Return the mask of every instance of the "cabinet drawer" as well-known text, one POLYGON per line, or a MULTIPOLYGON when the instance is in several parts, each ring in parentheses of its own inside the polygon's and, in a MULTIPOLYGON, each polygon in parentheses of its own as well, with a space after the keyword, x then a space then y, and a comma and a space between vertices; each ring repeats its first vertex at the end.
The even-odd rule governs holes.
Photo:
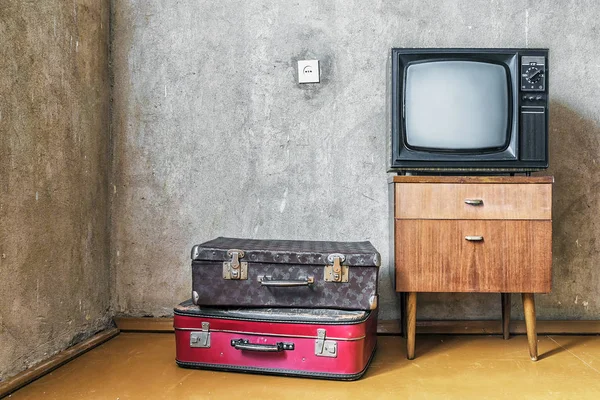
POLYGON ((552 189, 552 184, 483 184, 399 183, 395 183, 395 217, 411 219, 524 219, 547 220, 551 219, 552 189))
POLYGON ((548 293, 551 288, 552 231, 551 221, 514 220, 510 221, 488 220, 407 220, 395 219, 395 240, 396 290, 402 292, 503 292, 548 293), (469 241, 464 238, 468 236, 480 237, 481 241, 469 241))

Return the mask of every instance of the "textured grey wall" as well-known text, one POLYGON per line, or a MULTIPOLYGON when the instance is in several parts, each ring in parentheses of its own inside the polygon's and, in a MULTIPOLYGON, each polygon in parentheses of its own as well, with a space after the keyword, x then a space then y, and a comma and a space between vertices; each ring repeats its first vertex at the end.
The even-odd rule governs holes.
POLYGON ((109 239, 108 232, 109 110, 108 45, 109 1, 82 0, 72 1, 49 0, 45 1, 0 1, 0 310, 0 381, 9 376, 100 330, 109 323, 109 239))
MULTIPOLYGON (((554 292, 538 296, 539 318, 600 318, 600 274, 596 266, 599 260, 599 158, 600 62, 598 46, 600 8, 595 1, 428 1, 418 0, 388 1, 202 1, 114 0, 114 123, 115 141, 112 252, 114 303, 117 313, 137 315, 166 315, 175 302, 190 296, 189 250, 192 245, 219 235, 264 238, 353 240, 368 239, 380 250, 384 267, 381 271, 382 319, 398 318, 398 299, 394 292, 388 251, 387 142, 389 127, 389 64, 391 47, 550 47, 551 135, 551 172, 556 176, 554 211, 554 292), (295 61, 314 58, 321 60, 322 83, 303 86, 296 84, 295 61)), ((419 318, 500 318, 499 295, 421 295, 419 318)), ((515 295, 515 314, 521 312, 515 295)))

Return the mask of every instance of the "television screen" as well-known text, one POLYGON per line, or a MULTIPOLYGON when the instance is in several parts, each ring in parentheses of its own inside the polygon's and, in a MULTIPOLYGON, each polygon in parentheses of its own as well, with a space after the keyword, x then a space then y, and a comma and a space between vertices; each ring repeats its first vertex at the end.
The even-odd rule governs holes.
POLYGON ((509 127, 511 111, 509 88, 509 76, 504 66, 499 64, 475 61, 455 60, 451 61, 433 61, 412 63, 406 69, 404 102, 405 110, 405 137, 407 148, 428 149, 439 151, 459 151, 470 152, 503 148, 509 143, 510 135, 509 127))

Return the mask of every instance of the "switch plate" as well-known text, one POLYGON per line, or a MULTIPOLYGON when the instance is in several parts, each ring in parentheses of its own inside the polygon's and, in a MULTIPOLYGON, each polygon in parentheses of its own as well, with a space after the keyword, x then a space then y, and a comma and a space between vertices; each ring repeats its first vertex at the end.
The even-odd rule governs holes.
POLYGON ((320 83, 319 61, 317 60, 299 60, 298 63, 298 83, 320 83))

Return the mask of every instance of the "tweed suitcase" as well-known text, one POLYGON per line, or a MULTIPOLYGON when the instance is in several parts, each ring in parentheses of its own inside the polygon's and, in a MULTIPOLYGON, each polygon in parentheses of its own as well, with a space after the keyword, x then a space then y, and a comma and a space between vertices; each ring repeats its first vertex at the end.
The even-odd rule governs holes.
POLYGON ((192 299, 194 304, 206 306, 328 308, 355 310, 372 310, 377 307, 378 271, 380 256, 370 242, 293 241, 289 240, 253 240, 221 237, 192 247, 192 299))
POLYGON ((358 380, 365 372, 375 352, 376 342, 377 309, 370 311, 356 311, 321 309, 283 309, 265 308, 257 309, 196 307, 190 300, 181 304, 174 309, 174 324, 176 340, 176 363, 182 367, 242 372, 343 380, 358 380))

